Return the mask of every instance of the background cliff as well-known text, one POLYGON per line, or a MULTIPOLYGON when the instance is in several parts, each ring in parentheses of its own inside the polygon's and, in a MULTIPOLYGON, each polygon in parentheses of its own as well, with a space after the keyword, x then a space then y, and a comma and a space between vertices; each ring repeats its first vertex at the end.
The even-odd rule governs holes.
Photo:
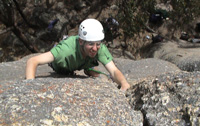
MULTIPOLYGON (((116 1, 112 0, 99 0, 95 1, 89 0, 80 0, 76 1, 66 0, 40 0, 30 1, 32 0, 25 1, 10 0, 6 1, 1 1, 0 12, 1 15, 0 20, 0 62, 13 61, 31 53, 48 51, 52 47, 54 43, 60 41, 64 35, 76 35, 77 33, 78 26, 83 19, 88 18, 95 18, 99 20, 104 24, 109 17, 113 17, 119 24, 115 33, 107 32, 105 42, 109 48, 118 50, 120 54, 124 55, 129 54, 129 58, 136 60, 148 57, 147 53, 155 50, 155 43, 172 40, 177 43, 181 37, 188 42, 195 37, 199 38, 198 23, 200 22, 199 15, 199 4, 198 0, 193 0, 189 2, 183 1, 159 0, 148 0, 144 1, 136 0, 127 0, 123 1, 119 0, 116 1), (183 37, 181 36, 183 32, 186 33, 183 37)), ((107 29, 106 25, 104 29, 107 29)), ((158 44, 156 48, 159 48, 158 44)))

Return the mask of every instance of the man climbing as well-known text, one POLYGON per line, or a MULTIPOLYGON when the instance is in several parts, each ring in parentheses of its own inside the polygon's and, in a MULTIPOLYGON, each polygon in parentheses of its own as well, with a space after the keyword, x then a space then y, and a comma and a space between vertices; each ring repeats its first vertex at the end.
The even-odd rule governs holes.
POLYGON ((95 72, 96 69, 97 71, 98 61, 102 63, 108 71, 112 77, 113 80, 121 86, 120 90, 126 91, 130 86, 121 72, 115 65, 113 61, 111 60, 113 59, 111 55, 106 46, 102 43, 101 42, 104 38, 104 33, 103 28, 100 22, 95 19, 86 19, 81 23, 79 27, 78 36, 71 36, 66 39, 58 43, 58 45, 47 52, 31 58, 27 61, 26 72, 26 79, 34 79, 37 67, 39 65, 50 63, 51 63, 52 68, 58 73, 68 75, 73 75, 74 70, 79 70, 84 69, 85 74, 89 76, 98 77, 99 73, 95 72), (91 68, 95 70, 93 72, 91 68))

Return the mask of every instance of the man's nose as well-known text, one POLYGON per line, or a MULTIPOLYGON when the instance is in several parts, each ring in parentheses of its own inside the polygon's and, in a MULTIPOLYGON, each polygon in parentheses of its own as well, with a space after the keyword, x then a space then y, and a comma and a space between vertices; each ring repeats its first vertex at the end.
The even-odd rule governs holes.
POLYGON ((96 51, 99 49, 97 49, 97 45, 95 43, 92 48, 95 52, 96 51))

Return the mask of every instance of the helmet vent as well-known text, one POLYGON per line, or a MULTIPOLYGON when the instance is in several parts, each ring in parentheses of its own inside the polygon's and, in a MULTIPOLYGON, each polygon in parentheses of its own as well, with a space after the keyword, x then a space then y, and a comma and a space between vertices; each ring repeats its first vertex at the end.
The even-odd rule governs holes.
POLYGON ((85 31, 83 31, 83 35, 86 36, 87 34, 87 32, 85 31))
POLYGON ((81 26, 81 31, 85 28, 82 24, 81 26))

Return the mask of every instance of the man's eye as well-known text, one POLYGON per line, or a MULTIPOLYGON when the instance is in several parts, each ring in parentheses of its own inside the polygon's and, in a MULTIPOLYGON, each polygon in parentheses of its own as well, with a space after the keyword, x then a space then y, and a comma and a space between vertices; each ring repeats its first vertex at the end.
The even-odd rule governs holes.
POLYGON ((92 46, 93 45, 95 44, 93 43, 87 43, 92 46))
POLYGON ((97 43, 97 46, 100 46, 101 43, 97 43))

